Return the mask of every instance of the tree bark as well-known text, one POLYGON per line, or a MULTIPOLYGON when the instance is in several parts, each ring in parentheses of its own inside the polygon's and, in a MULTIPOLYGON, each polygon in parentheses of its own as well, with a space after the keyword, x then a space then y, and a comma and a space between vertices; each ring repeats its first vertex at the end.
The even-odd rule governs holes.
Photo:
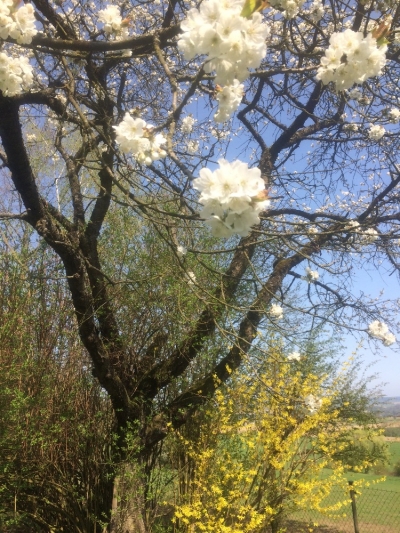
POLYGON ((119 471, 114 479, 111 518, 109 528, 109 533, 147 533, 148 530, 145 518, 146 514, 145 509, 143 480, 141 478, 141 473, 136 470, 132 462, 127 461, 121 465, 119 471))

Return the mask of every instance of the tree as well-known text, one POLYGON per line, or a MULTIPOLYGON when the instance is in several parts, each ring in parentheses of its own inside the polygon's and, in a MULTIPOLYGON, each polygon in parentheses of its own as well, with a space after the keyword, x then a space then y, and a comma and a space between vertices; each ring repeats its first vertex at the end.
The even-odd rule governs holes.
POLYGON ((144 502, 154 453, 167 434, 168 422, 177 428, 224 383, 243 361, 260 329, 270 322, 296 341, 317 323, 328 323, 335 332, 343 328, 369 336, 373 342, 394 343, 394 304, 353 289, 351 280, 359 268, 398 272, 398 131, 399 7, 391 1, 369 4, 354 1, 329 3, 273 0, 273 9, 262 2, 236 1, 195 3, 174 0, 113 5, 38 0, 21 7, 8 0, 2 0, 0 71, 0 128, 3 189, 1 218, 10 235, 21 222, 34 229, 33 244, 47 243, 62 265, 76 320, 76 331, 92 362, 93 373, 111 401, 119 436, 113 449, 115 488, 107 512, 111 530, 146 530, 144 502), (120 241, 129 224, 142 228, 135 250, 139 261, 111 258, 102 243, 116 208, 121 214, 120 241), (135 461, 143 483, 134 483, 138 493, 122 517, 117 508, 124 499, 118 472, 131 469, 132 433, 136 444, 135 461), (140 259, 147 255, 165 270, 160 283, 157 270, 147 274, 140 259), (271 304, 280 305, 288 319, 280 325, 271 304), (134 315, 128 316, 122 302, 133 304, 134 315), (215 170, 216 158, 223 156, 229 160, 215 170), (297 308, 305 314, 301 321, 290 313, 297 308), (265 188, 274 199, 270 205, 265 188))

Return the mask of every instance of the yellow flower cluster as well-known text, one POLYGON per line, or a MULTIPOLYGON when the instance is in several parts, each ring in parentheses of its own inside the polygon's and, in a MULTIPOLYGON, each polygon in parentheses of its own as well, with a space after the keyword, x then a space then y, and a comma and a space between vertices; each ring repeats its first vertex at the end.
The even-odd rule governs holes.
MULTIPOLYGON (((278 346, 271 346, 267 365, 256 373, 250 365, 233 378, 229 390, 218 390, 212 402, 201 415, 200 429, 196 438, 190 440, 182 434, 176 433, 180 448, 185 450, 186 464, 192 465, 191 479, 185 490, 177 491, 175 498, 175 520, 182 531, 216 533, 256 533, 285 514, 303 508, 327 512, 338 512, 348 500, 347 482, 344 475, 346 466, 336 458, 348 443, 349 427, 341 422, 338 411, 332 408, 340 383, 341 375, 328 388, 324 382, 326 377, 303 373, 294 366, 286 364, 278 346), (343 487, 343 499, 329 507, 324 501, 334 485, 343 487), (321 407, 311 414, 304 401, 310 394, 322 399, 321 407)), ((366 467, 362 460, 360 468, 366 467)))

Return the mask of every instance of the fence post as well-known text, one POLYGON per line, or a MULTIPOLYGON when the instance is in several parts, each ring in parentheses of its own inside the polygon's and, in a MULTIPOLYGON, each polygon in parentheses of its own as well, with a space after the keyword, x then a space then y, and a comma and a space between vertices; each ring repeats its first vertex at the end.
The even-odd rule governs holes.
POLYGON ((352 511, 354 526, 354 532, 356 533, 360 533, 358 521, 357 511, 356 502, 356 496, 355 498, 356 493, 353 489, 353 481, 348 481, 350 488, 350 495, 351 499, 352 511))

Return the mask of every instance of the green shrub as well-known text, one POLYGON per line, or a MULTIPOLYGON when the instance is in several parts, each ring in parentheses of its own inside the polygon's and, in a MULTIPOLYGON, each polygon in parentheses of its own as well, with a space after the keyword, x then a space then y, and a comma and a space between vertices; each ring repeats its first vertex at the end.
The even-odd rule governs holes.
POLYGON ((383 435, 387 437, 400 437, 400 427, 388 427, 384 429, 383 435))
POLYGON ((400 461, 398 461, 394 466, 393 475, 396 476, 400 477, 400 461))

